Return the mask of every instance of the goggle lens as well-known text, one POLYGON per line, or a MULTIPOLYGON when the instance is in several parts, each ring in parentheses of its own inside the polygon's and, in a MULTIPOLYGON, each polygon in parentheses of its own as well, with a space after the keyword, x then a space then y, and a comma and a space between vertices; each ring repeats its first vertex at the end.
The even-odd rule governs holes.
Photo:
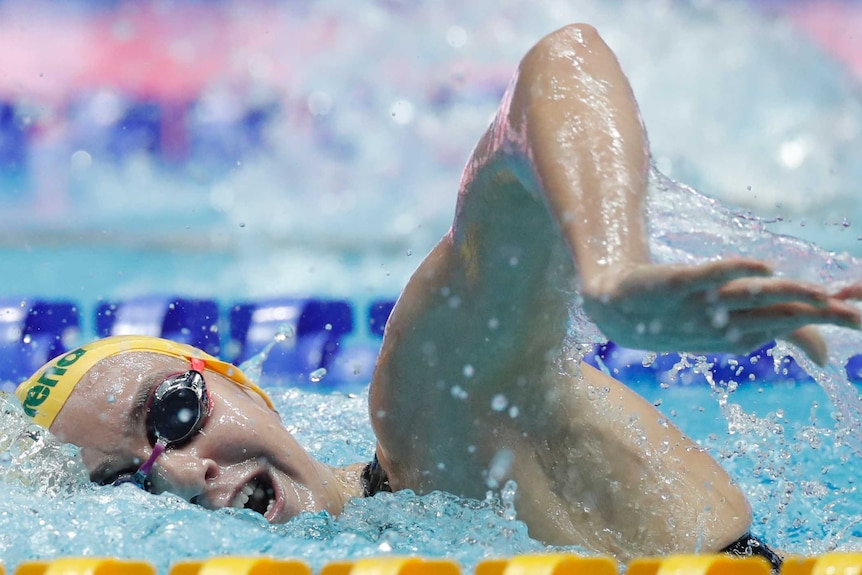
POLYGON ((166 380, 157 388, 147 412, 147 426, 150 442, 163 441, 168 445, 177 445, 187 440, 200 430, 210 410, 208 395, 202 374, 194 369, 166 380))

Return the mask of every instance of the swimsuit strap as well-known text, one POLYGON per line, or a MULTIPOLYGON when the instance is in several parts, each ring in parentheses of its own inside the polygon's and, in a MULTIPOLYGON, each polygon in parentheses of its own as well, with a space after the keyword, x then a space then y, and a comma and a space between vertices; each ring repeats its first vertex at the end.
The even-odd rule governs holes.
POLYGON ((361 480, 363 488, 363 497, 369 497, 381 492, 391 492, 392 490, 388 480, 388 477, 385 471, 380 465, 376 453, 371 462, 364 467, 361 476, 361 480))
POLYGON ((744 535, 737 540, 721 550, 724 553, 735 556, 742 557, 746 557, 757 556, 762 557, 768 561, 772 567, 772 573, 775 574, 779 573, 783 559, 763 542, 749 532, 744 535))

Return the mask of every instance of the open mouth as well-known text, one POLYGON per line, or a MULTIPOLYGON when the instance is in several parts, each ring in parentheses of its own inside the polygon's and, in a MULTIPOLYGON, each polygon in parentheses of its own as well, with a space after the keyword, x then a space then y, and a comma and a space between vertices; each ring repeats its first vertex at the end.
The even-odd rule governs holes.
POLYGON ((276 496, 272 481, 268 474, 262 474, 253 478, 241 488, 232 501, 230 506, 236 508, 241 508, 250 509, 265 516, 271 511, 276 500, 276 496))

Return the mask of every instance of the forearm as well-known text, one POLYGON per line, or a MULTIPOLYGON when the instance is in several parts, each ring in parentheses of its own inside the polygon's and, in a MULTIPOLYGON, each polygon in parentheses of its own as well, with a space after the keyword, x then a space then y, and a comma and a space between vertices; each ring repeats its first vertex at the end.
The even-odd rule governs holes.
POLYGON ((543 39, 523 59, 509 110, 509 122, 521 139, 532 173, 532 179, 559 225, 579 269, 583 289, 594 295, 601 294, 606 279, 617 271, 649 260, 643 204, 649 165, 648 145, 637 106, 630 87, 614 55, 592 28, 578 25, 565 28, 543 39))

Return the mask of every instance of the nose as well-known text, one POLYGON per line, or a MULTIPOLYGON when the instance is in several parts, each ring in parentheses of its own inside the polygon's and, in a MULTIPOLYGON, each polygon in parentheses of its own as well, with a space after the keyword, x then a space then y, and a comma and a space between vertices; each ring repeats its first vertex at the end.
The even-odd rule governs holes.
POLYGON ((179 496, 188 501, 207 507, 211 507, 212 503, 207 501, 206 495, 207 487, 219 476, 220 470, 218 463, 212 459, 201 457, 194 452, 182 449, 178 450, 169 449, 156 462, 154 475, 157 480, 153 482, 159 492, 169 492, 179 496))

